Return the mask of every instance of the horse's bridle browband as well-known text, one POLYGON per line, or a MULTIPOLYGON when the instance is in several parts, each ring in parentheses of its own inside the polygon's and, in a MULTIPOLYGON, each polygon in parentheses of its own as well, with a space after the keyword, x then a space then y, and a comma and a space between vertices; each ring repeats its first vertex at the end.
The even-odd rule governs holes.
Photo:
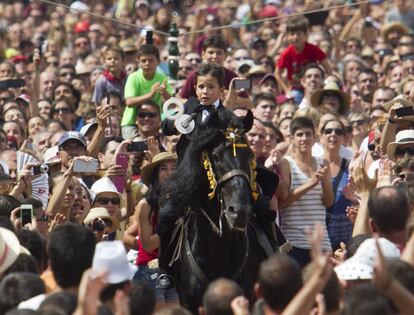
POLYGON ((219 185, 236 176, 240 176, 244 177, 250 184, 250 180, 249 176, 244 170, 240 169, 234 169, 224 174, 221 179, 219 179, 217 183, 219 185))

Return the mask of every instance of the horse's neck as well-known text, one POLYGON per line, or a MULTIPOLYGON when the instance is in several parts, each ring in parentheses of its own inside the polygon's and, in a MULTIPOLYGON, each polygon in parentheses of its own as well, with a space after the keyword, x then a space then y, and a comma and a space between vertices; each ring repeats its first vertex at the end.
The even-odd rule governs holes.
MULTIPOLYGON (((229 228, 226 222, 225 218, 221 218, 221 228, 219 222, 220 218, 219 203, 208 202, 210 203, 203 203, 203 209, 206 214, 210 215, 211 221, 204 215, 200 209, 195 217, 195 223, 192 227, 193 235, 192 243, 191 247, 194 255, 201 263, 205 263, 206 266, 201 266, 202 269, 209 271, 216 276, 230 276, 233 272, 233 261, 237 258, 232 247, 234 243, 233 233, 229 228), (220 236, 218 231, 220 231, 220 236)), ((238 265, 236 261, 234 265, 238 265)))

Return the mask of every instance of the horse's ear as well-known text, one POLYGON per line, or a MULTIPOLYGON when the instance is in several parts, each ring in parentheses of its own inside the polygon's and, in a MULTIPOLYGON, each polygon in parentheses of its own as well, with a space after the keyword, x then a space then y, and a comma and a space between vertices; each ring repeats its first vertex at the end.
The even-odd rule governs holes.
POLYGON ((248 132, 252 128, 254 120, 253 114, 251 110, 248 110, 246 115, 243 120, 243 128, 245 132, 248 132))

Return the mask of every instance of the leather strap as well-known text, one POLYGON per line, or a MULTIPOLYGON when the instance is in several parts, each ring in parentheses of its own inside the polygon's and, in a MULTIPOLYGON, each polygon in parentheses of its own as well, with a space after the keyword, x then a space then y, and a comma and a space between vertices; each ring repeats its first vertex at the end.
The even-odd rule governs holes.
POLYGON ((223 176, 218 182, 219 185, 235 176, 241 176, 245 178, 249 183, 250 181, 249 175, 243 170, 241 169, 235 169, 233 170, 232 170, 223 175, 223 176))

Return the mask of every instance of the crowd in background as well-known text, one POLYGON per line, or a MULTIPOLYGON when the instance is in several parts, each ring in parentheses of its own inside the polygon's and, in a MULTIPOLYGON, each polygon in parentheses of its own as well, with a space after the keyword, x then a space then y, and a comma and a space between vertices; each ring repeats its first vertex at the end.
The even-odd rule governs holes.
MULTIPOLYGON (((161 237, 157 234, 162 186, 174 174, 183 154, 177 145, 181 133, 167 129, 169 113, 163 111, 163 103, 172 98, 217 108, 224 108, 243 118, 251 110, 255 121, 245 137, 259 164, 279 177, 277 189, 267 196, 268 207, 276 213, 271 223, 277 226, 289 245, 261 264, 252 300, 233 280, 223 278, 210 282, 199 309, 200 315, 231 314, 411 314, 414 303, 414 4, 407 0, 344 1, 340 0, 204 0, 137 0, 17 1, 5 0, 0 2, 0 314, 14 315, 187 314, 169 278, 157 265, 161 237), (171 67, 169 31, 178 28, 178 74, 171 67)), ((210 114, 202 109, 202 121, 210 114)))

